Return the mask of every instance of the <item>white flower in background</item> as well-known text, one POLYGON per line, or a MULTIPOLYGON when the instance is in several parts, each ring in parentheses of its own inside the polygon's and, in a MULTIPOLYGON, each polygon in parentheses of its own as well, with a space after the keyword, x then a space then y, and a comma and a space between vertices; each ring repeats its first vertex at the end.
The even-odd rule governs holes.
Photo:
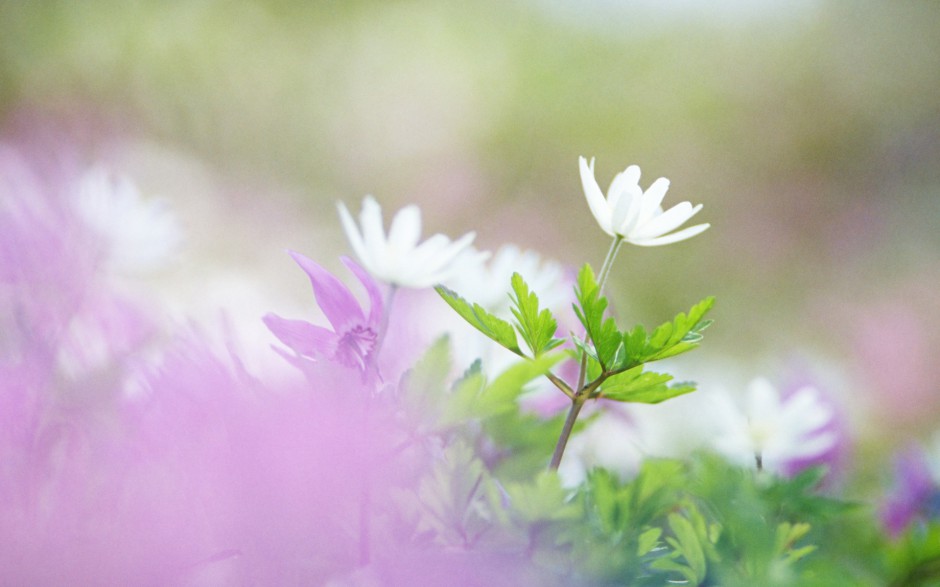
POLYGON ((425 288, 442 282, 451 277, 456 269, 455 261, 460 254, 469 247, 476 235, 472 231, 454 242, 442 234, 436 234, 419 244, 421 233, 421 215, 418 206, 410 205, 398 211, 392 221, 387 238, 384 230, 381 209, 373 197, 367 195, 363 200, 359 227, 343 203, 338 204, 342 224, 355 253, 364 267, 375 277, 393 285, 414 288, 425 288))
POLYGON ((511 278, 514 273, 519 273, 532 291, 538 295, 541 306, 554 310, 562 309, 568 298, 568 287, 562 266, 555 261, 543 259, 536 251, 524 250, 513 244, 501 246, 487 263, 482 262, 483 255, 471 247, 457 260, 457 270, 454 277, 445 284, 466 299, 478 304, 504 318, 511 317, 509 309, 510 304, 511 278))
POLYGON ((638 445, 635 429, 627 416, 615 409, 604 411, 591 422, 580 432, 572 436, 567 446, 558 470, 563 486, 571 488, 581 484, 586 478, 589 471, 597 467, 603 467, 615 473, 624 481, 633 477, 639 469, 644 457, 638 445))
MULTIPOLYGON (((457 259, 455 275, 444 284, 470 302, 479 304, 498 317, 511 321, 513 317, 510 308, 511 277, 517 271, 539 298, 540 305, 551 310, 558 316, 565 310, 568 303, 570 287, 563 268, 558 262, 542 258, 536 251, 523 250, 511 243, 499 248, 488 262, 483 261, 488 253, 481 253, 471 246, 457 259)), ((446 330, 451 338, 459 366, 464 366, 481 358, 489 373, 497 374, 515 362, 519 358, 467 325, 465 321, 445 305, 439 305, 444 315, 429 322, 439 331, 446 330)), ((524 346, 525 342, 520 339, 519 343, 524 346)))
POLYGON ((834 447, 839 438, 833 428, 834 412, 823 400, 818 390, 811 386, 802 387, 788 397, 782 398, 777 389, 766 379, 758 378, 751 382, 745 396, 743 410, 728 395, 722 396, 724 405, 717 415, 720 422, 720 431, 714 442, 715 448, 732 461, 748 466, 754 466, 758 461, 763 469, 776 473, 784 473, 788 465, 798 461, 819 457, 834 447))
POLYGON ((701 210, 702 205, 692 206, 690 202, 682 202, 664 212, 661 205, 669 186, 667 178, 658 178, 645 192, 639 187, 640 167, 631 165, 613 179, 605 198, 594 176, 594 158, 588 163, 584 157, 579 157, 581 179, 586 198, 592 213, 600 226, 608 235, 620 237, 633 244, 643 246, 654 246, 670 244, 691 238, 707 229, 710 224, 700 224, 672 233, 701 210))
POLYGON ((161 199, 143 199, 137 187, 126 177, 112 176, 102 168, 94 168, 86 173, 80 181, 74 204, 75 209, 81 219, 104 240, 107 261, 117 272, 134 273, 153 269, 167 261, 181 242, 181 230, 166 201, 161 199))

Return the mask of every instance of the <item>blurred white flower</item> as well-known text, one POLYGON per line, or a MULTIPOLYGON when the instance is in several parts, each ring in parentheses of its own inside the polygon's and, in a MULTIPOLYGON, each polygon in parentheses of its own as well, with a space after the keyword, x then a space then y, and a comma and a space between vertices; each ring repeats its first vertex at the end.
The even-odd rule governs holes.
POLYGON ((572 436, 566 448, 565 453, 558 470, 562 483, 566 487, 575 487, 584 481, 592 468, 603 467, 618 475, 623 481, 632 478, 639 469, 644 457, 639 447, 635 429, 628 417, 617 409, 605 410, 590 423, 579 433, 572 436))
POLYGON ((469 247, 476 235, 472 231, 454 242, 442 234, 436 234, 419 244, 421 233, 421 215, 418 206, 410 205, 398 211, 392 221, 387 238, 384 231, 381 208, 373 197, 365 196, 360 215, 360 226, 357 226, 352 216, 343 203, 338 204, 342 224, 355 253, 364 267, 375 277, 393 285, 414 288, 425 288, 444 281, 453 275, 456 268, 455 261, 460 254, 469 247))
POLYGON ((687 201, 676 205, 664 212, 661 205, 669 186, 667 178, 658 178, 645 192, 639 187, 640 167, 631 165, 613 179, 605 198, 594 176, 594 158, 588 163, 584 157, 579 157, 581 182, 591 211, 601 228, 610 236, 618 236, 635 245, 646 246, 666 245, 688 239, 706 230, 711 225, 701 224, 671 233, 695 215, 702 207, 701 203, 694 207, 687 201))
POLYGON ((818 390, 811 386, 802 387, 788 397, 782 398, 776 388, 767 379, 759 378, 751 382, 745 396, 743 410, 727 395, 721 396, 724 406, 715 413, 720 422, 720 431, 714 442, 716 449, 732 461, 749 466, 759 462, 763 469, 776 473, 786 473, 788 464, 820 456, 832 449, 839 438, 833 427, 835 413, 822 399, 818 390))
POLYGON ((106 259, 113 269, 122 273, 135 273, 153 269, 166 262, 181 242, 181 230, 166 201, 161 199, 144 200, 136 186, 126 177, 112 176, 102 168, 93 168, 84 175, 80 181, 74 204, 75 209, 79 216, 104 242, 106 259))
POLYGON ((524 250, 513 244, 508 244, 499 248, 488 262, 483 262, 485 256, 471 247, 458 259, 456 274, 445 284, 465 298, 505 318, 509 317, 511 283, 512 273, 519 273, 534 292, 538 295, 541 306, 554 310, 562 309, 568 299, 568 287, 562 266, 557 262, 543 258, 536 251, 524 250))
MULTIPOLYGON (((470 302, 479 304, 491 313, 506 320, 513 320, 510 305, 511 277, 517 271, 539 298, 540 305, 551 310, 557 318, 564 319, 567 315, 564 311, 569 307, 570 283, 562 265, 531 250, 522 250, 516 245, 508 244, 499 248, 490 260, 483 261, 489 253, 481 253, 471 246, 457 259, 455 275, 444 284, 470 302)), ((489 373, 495 375, 516 362, 518 357, 475 330, 444 304, 434 306, 441 309, 442 315, 428 322, 436 331, 434 337, 444 330, 449 334, 458 364, 463 367, 480 358, 489 373)), ((546 380, 549 386, 558 394, 556 389, 546 380)), ((519 343, 525 348, 525 342, 520 339, 519 343)))

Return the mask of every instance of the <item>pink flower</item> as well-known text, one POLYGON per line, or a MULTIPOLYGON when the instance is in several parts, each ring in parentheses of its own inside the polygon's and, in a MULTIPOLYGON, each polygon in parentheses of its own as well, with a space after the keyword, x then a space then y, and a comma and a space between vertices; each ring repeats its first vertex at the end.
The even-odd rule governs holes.
POLYGON ((927 456, 919 447, 911 447, 895 456, 894 461, 895 476, 893 486, 881 506, 880 516, 883 526, 892 537, 897 537, 916 520, 931 517, 936 517, 938 513, 937 505, 940 500, 940 484, 932 477, 927 456))
POLYGON ((383 304, 377 284, 364 269, 347 257, 340 258, 346 266, 359 280, 365 288, 370 300, 370 306, 368 318, 353 294, 342 282, 314 261, 296 252, 288 252, 310 278, 318 305, 332 326, 332 330, 300 320, 285 319, 273 314, 266 315, 263 319, 266 325, 277 338, 299 356, 314 360, 323 359, 365 372, 373 365, 383 312, 383 304))

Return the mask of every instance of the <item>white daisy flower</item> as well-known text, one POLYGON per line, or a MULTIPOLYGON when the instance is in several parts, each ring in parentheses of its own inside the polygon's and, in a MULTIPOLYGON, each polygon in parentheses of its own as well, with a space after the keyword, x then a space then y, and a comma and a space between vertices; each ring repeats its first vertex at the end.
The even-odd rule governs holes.
POLYGON ((758 378, 751 382, 745 395, 743 409, 725 395, 720 417, 721 431, 715 441, 715 448, 731 460, 744 465, 757 463, 760 467, 775 473, 783 473, 789 463, 821 456, 836 444, 838 437, 832 426, 834 418, 833 410, 823 402, 819 391, 811 386, 803 387, 788 397, 782 398, 777 389, 766 379, 758 378))
POLYGON ((585 195, 592 213, 600 226, 608 234, 639 246, 656 246, 669 244, 688 239, 706 230, 711 225, 701 224, 673 232, 701 210, 702 204, 692 206, 690 202, 682 202, 664 212, 661 205, 669 186, 669 180, 659 177, 645 192, 639 187, 640 167, 631 165, 613 179, 605 198, 594 176, 594 158, 588 163, 584 157, 579 157, 580 175, 585 195))
POLYGON ((455 260, 473 241, 476 233, 470 232, 454 242, 442 234, 436 234, 419 244, 421 233, 421 215, 418 206, 410 205, 398 211, 393 219, 387 237, 384 231, 381 208, 372 196, 366 196, 363 201, 359 227, 343 203, 338 204, 339 211, 343 227, 355 253, 364 267, 376 278, 396 286, 415 288, 429 287, 450 278, 456 269, 455 260))

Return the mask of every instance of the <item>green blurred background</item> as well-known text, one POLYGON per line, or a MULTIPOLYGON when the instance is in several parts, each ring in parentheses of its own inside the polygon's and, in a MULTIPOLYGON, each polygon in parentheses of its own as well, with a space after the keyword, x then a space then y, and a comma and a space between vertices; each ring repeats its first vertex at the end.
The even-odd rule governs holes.
POLYGON ((934 1, 638 2, 551 0, 268 2, 110 0, 71 2, 0 0, 0 124, 7 142, 41 134, 68 137, 90 161, 103 157, 131 170, 148 191, 175 197, 187 213, 188 231, 210 245, 207 263, 244 263, 261 279, 292 271, 279 250, 288 245, 330 263, 347 250, 333 206, 340 198, 357 210, 362 194, 374 193, 388 212, 408 202, 421 204, 427 230, 457 235, 476 229, 481 248, 514 242, 573 265, 601 262, 607 243, 584 203, 577 170, 578 155, 594 156, 601 186, 631 162, 643 167, 643 186, 662 175, 673 181, 665 204, 688 200, 706 205, 696 220, 713 224, 703 236, 669 247, 624 250, 614 282, 622 313, 651 326, 710 293, 718 297, 714 326, 699 359, 732 362, 750 377, 769 364, 793 362, 829 372, 844 399, 857 405, 873 442, 895 444, 936 428, 940 419, 940 230, 940 4, 934 1), (199 204, 212 193, 216 206, 199 204))

